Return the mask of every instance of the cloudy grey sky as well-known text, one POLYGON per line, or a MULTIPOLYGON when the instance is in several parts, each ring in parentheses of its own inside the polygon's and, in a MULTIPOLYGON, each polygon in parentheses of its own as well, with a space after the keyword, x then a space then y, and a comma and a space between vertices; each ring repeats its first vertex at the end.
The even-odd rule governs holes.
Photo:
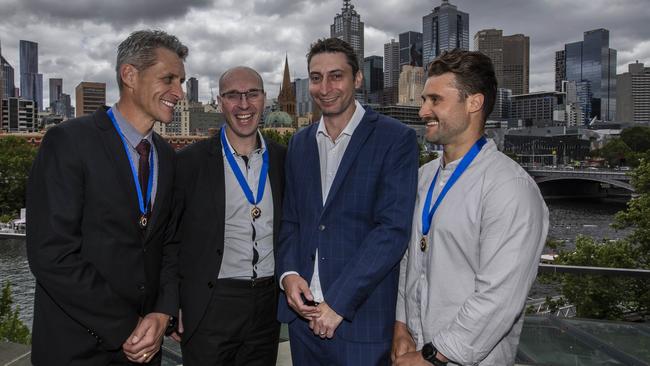
MULTIPOLYGON (((269 97, 276 97, 281 82, 285 53, 288 57, 292 78, 307 76, 305 55, 311 42, 318 38, 329 36, 329 26, 342 5, 342 0, 27 0, 0 0, 0 39, 3 55, 14 66, 16 74, 15 84, 19 85, 19 67, 18 44, 21 39, 39 42, 39 72, 43 73, 44 99, 47 104, 49 79, 63 77, 64 92, 74 96, 74 88, 81 80, 106 82, 108 103, 114 102, 118 98, 114 66, 117 45, 132 31, 144 28, 159 28, 176 35, 191 49, 185 68, 188 76, 199 78, 200 100, 210 100, 210 87, 217 93, 217 77, 227 68, 241 64, 256 68, 264 78, 269 97)), ((461 10, 470 13, 470 45, 473 49, 473 35, 479 30, 489 28, 503 29, 505 35, 522 33, 530 37, 531 91, 552 90, 554 82, 554 52, 563 48, 564 43, 582 40, 583 31, 604 27, 610 31, 610 47, 618 50, 618 73, 627 71, 627 64, 636 60, 650 65, 650 8, 646 0, 450 0, 461 10)), ((406 30, 422 31, 422 17, 440 4, 441 0, 352 0, 365 25, 365 55, 383 55, 383 44, 406 30)))

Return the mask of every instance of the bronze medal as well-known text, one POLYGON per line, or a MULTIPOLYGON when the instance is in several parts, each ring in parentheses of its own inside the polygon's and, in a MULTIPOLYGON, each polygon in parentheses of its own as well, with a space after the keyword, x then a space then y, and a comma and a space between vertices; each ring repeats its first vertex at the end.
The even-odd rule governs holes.
POLYGON ((261 215, 261 209, 259 207, 255 206, 251 209, 251 215, 253 219, 256 219, 260 217, 261 215))
POLYGON ((140 228, 144 230, 147 227, 148 221, 147 215, 141 215, 141 216, 138 223, 139 223, 140 228))
POLYGON ((428 244, 427 246, 427 241, 425 236, 423 236, 420 241, 420 248, 422 252, 426 251, 428 244))

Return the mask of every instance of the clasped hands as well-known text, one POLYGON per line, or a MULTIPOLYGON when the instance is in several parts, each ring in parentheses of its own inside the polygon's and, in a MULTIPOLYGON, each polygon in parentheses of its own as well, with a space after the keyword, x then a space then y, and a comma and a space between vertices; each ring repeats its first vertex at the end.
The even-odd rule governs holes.
POLYGON ((129 361, 136 363, 148 363, 160 350, 162 340, 168 325, 169 319, 169 315, 161 313, 149 313, 144 318, 140 318, 136 327, 123 344, 122 348, 129 361))
POLYGON ((283 278, 282 283, 287 299, 288 305, 302 317, 309 321, 309 326, 316 336, 323 338, 333 338, 336 330, 344 318, 336 313, 327 303, 323 302, 316 306, 312 306, 305 304, 303 297, 309 301, 313 301, 313 296, 306 281, 298 275, 294 274, 290 274, 283 278))

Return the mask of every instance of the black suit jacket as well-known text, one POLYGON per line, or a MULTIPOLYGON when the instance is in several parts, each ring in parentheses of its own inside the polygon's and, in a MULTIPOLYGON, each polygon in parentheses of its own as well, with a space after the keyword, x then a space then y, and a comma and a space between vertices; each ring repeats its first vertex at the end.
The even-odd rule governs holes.
POLYGON ((177 248, 174 243, 166 244, 171 210, 175 152, 158 134, 152 134, 159 161, 157 189, 151 217, 147 230, 143 231, 138 227, 139 209, 137 195, 128 159, 121 140, 103 107, 91 115, 67 121, 49 130, 44 137, 30 174, 27 190, 27 253, 30 267, 36 279, 33 331, 32 362, 37 365, 70 364, 95 364, 80 361, 101 350, 118 350, 136 326, 139 317, 153 311, 176 315, 178 310, 177 248))
MULTIPOLYGON (((224 162, 219 134, 213 137, 190 146, 178 153, 174 193, 175 199, 175 214, 179 216, 180 227, 177 231, 176 241, 180 243, 179 268, 181 280, 180 295, 184 329, 183 343, 190 338, 204 315, 220 270, 224 247, 225 209, 225 193, 224 162)), ((269 152, 269 180, 272 192, 274 209, 273 228, 273 243, 276 248, 282 209, 282 200, 284 185, 284 164, 285 148, 271 141, 266 140, 267 148, 269 152)))

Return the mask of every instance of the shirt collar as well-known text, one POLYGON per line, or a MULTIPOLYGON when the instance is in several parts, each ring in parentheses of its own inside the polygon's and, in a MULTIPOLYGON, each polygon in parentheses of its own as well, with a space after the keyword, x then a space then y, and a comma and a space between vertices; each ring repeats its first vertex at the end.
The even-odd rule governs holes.
MULTIPOLYGON (((365 114, 365 110, 359 102, 355 99, 355 111, 353 115, 348 123, 341 133, 337 138, 337 141, 343 135, 353 136, 352 135, 362 120, 365 114)), ((321 116, 318 127, 317 131, 317 135, 323 135, 329 138, 330 137, 325 126, 324 122, 324 118, 325 117, 321 116)))
POLYGON ((119 110, 116 102, 112 107, 113 114, 120 129, 122 133, 130 145, 134 148, 142 141, 140 140, 146 139, 151 145, 152 141, 152 130, 148 131, 144 136, 133 127, 124 117, 119 110))
MULTIPOLYGON (((257 136, 259 143, 260 143, 258 147, 251 152, 248 156, 251 156, 255 154, 263 154, 266 150, 266 143, 260 130, 258 128, 257 132, 257 136)), ((227 134, 225 134, 225 139, 228 146, 228 147, 233 154, 233 155, 237 155, 241 156, 241 155, 237 153, 229 142, 227 134)), ((222 155, 225 156, 225 151, 222 146, 222 155)), ((227 128, 226 124, 225 126, 221 128, 227 128)))

